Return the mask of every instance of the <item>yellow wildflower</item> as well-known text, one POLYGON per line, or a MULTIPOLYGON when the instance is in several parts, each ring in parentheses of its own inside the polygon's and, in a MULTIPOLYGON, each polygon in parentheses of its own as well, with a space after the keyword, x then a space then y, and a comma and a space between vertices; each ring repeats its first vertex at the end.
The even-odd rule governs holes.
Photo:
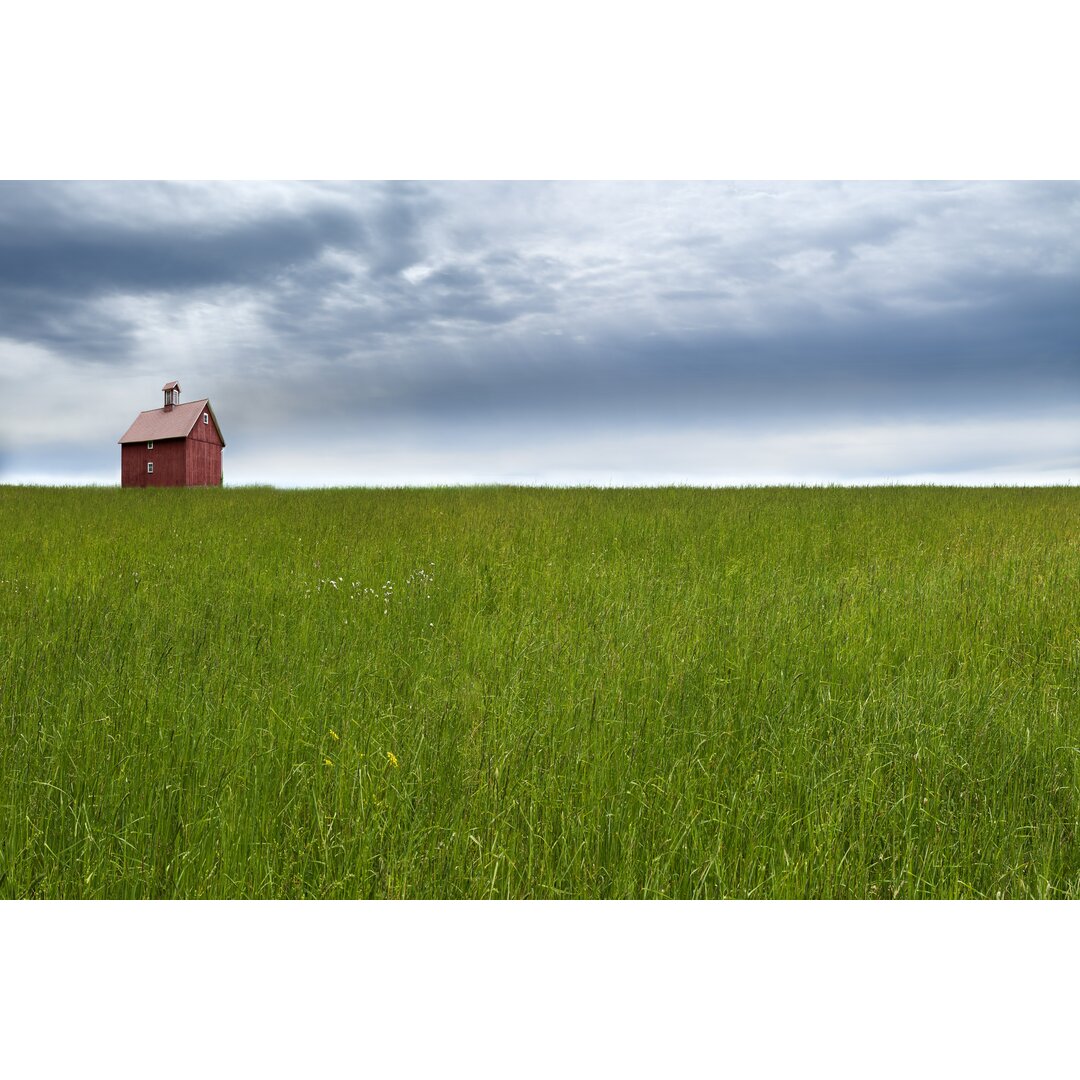
POLYGON ((341 740, 339 736, 333 729, 329 729, 329 734, 333 740, 337 741, 341 740))
POLYGON ((332 760, 328 758, 324 758, 324 765, 330 767, 334 766, 332 760))
POLYGON ((387 752, 387 758, 390 765, 394 768, 399 768, 399 763, 398 759, 393 752, 387 752))

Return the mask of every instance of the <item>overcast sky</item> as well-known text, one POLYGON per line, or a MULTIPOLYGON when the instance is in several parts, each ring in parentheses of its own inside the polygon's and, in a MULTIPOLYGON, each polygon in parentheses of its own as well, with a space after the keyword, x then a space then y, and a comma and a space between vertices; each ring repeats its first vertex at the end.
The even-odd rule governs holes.
POLYGON ((1080 482, 1080 183, 985 183, 530 183, 184 184, 0 183, 0 481, 119 483, 119 437, 139 410, 159 406, 163 382, 178 378, 185 398, 210 397, 225 435, 225 483, 323 484, 497 482, 597 483, 1080 482))

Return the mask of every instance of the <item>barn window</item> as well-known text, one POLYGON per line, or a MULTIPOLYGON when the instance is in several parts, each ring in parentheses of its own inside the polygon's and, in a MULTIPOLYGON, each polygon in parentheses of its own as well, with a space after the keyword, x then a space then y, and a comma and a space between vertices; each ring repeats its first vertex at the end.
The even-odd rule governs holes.
POLYGON ((205 411, 203 415, 203 420, 204 424, 208 424, 208 415, 205 411))
POLYGON ((147 449, 149 450, 153 449, 153 441, 148 441, 147 444, 147 449))
POLYGON ((154 466, 153 462, 147 462, 147 473, 152 474, 154 470, 154 466))

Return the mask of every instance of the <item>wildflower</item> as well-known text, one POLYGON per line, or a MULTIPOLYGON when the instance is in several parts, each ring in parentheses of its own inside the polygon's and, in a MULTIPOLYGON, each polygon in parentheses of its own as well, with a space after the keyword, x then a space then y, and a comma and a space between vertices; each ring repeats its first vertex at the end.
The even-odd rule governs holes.
POLYGON ((333 763, 331 759, 324 757, 324 765, 328 767, 332 767, 333 763))
POLYGON ((387 752, 387 758, 390 765, 394 768, 399 768, 399 763, 398 759, 393 752, 387 752))
POLYGON ((341 740, 339 736, 333 729, 329 729, 329 734, 333 740, 337 741, 341 740))

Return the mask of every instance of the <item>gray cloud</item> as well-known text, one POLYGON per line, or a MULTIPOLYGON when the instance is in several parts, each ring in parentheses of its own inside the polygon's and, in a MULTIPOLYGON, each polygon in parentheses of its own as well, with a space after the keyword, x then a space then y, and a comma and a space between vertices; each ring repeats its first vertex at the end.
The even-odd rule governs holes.
POLYGON ((73 355, 125 357, 132 347, 132 321, 103 310, 100 302, 109 298, 153 294, 182 297, 215 289, 274 287, 277 282, 336 246, 363 247, 365 231, 355 214, 330 205, 312 205, 299 210, 269 210, 223 220, 210 217, 189 221, 170 216, 129 213, 149 193, 145 185, 116 185, 131 196, 110 206, 96 207, 79 185, 10 183, 0 185, 0 317, 5 336, 59 348, 73 355))
MULTIPOLYGON (((594 430, 680 430, 712 423, 730 430, 821 430, 837 424, 964 421, 1027 414, 1033 424, 1080 407, 1080 184, 866 184, 0 184, 0 365, 6 425, 47 444, 62 422, 43 412, 37 421, 21 376, 4 377, 5 351, 73 383, 108 373, 118 403, 126 380, 181 375, 186 387, 210 394, 241 439, 300 439, 304 431, 348 439, 360 432, 466 431, 479 424, 509 440, 515 425, 560 441, 594 430)), ((1061 461, 1075 460, 1076 442, 1061 447, 1061 461)))

